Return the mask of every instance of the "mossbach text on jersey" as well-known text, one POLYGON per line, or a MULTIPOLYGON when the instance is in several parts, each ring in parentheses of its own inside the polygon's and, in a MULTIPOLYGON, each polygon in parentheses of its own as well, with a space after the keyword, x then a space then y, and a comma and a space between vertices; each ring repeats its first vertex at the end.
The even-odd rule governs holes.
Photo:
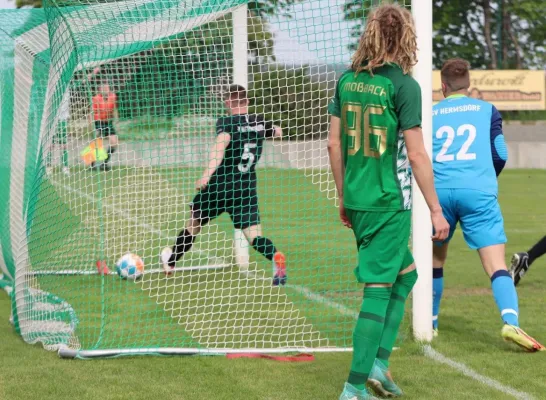
POLYGON ((376 85, 370 84, 366 84, 362 82, 346 82, 343 87, 343 91, 366 93, 384 97, 386 96, 386 92, 383 86, 376 85))

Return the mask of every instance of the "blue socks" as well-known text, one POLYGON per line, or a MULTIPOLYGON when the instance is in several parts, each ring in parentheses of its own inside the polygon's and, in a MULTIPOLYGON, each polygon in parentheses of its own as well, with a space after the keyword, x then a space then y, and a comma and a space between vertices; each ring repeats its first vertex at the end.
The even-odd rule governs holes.
POLYGON ((433 329, 438 329, 438 318, 440 306, 441 298, 442 298, 444 282, 443 281, 443 267, 439 268, 433 268, 433 329))
MULTIPOLYGON (((519 312, 517 292, 516 291, 513 280, 508 271, 504 270, 499 270, 492 275, 491 280, 493 295, 500 312, 503 322, 510 325, 519 326, 519 322, 518 318, 519 312)), ((438 330, 438 317, 440 308, 440 304, 443 292, 443 268, 433 268, 433 328, 438 330)))
POLYGON ((503 322, 517 327, 519 326, 518 315, 519 313, 517 293, 514 284, 513 280, 508 271, 504 270, 499 270, 492 275, 491 282, 493 294, 501 315, 503 322))

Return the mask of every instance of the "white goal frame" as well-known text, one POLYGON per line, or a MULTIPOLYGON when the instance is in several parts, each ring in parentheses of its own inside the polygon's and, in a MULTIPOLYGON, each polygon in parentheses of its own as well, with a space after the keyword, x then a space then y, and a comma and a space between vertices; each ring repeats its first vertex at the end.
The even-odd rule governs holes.
MULTIPOLYGON (((423 196, 414 179, 413 182, 412 241, 413 253, 419 276, 413 291, 413 301, 412 318, 414 338, 418 341, 425 342, 430 342, 433 336, 432 324, 432 243, 430 238, 432 233, 432 226, 430 218, 430 213, 423 196)), ((413 75, 420 85, 422 93, 422 124, 424 144, 430 158, 432 154, 432 54, 433 13, 432 0, 412 0, 412 11, 416 27, 418 51, 418 62, 414 69, 413 75)))
MULTIPOLYGON (((232 12, 233 34, 233 83, 240 85, 248 89, 248 29, 247 24, 248 6, 244 4, 232 12)), ((234 232, 233 245, 235 264, 243 271, 247 271, 249 267, 249 244, 241 230, 235 228, 234 232)))
MULTIPOLYGON (((412 184, 413 190, 412 241, 413 253, 417 267, 419 277, 413 291, 412 323, 414 336, 417 341, 430 342, 432 338, 432 243, 430 239, 432 228, 429 211, 421 191, 414 180, 412 184)), ((433 9, 431 0, 412 0, 411 5, 416 28, 418 48, 418 62, 414 69, 413 76, 420 83, 422 94, 422 125, 425 147, 430 158, 432 154, 432 56, 433 9)), ((233 82, 248 88, 247 15, 247 6, 243 5, 233 12, 233 82)), ((236 265, 242 270, 247 270, 249 266, 249 244, 241 230, 234 230, 234 256, 236 265)))

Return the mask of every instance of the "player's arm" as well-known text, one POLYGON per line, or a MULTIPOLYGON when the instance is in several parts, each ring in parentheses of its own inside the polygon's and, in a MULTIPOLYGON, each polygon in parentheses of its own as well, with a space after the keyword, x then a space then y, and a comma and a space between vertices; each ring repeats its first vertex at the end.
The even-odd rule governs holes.
POLYGON ((342 155, 341 130, 341 105, 339 89, 339 80, 336 85, 334 95, 328 106, 328 111, 331 116, 328 141, 328 149, 330 164, 338 195, 341 201, 343 198, 343 189, 344 173, 345 173, 342 155))
POLYGON ((330 119, 330 124, 328 144, 328 155, 329 153, 330 164, 336 187, 339 199, 343 199, 343 194, 344 168, 342 156, 341 137, 341 127, 340 118, 332 115, 330 119))
POLYGON ((343 187, 345 171, 345 167, 343 162, 341 138, 341 122, 339 117, 332 115, 330 121, 330 125, 328 145, 328 150, 331 168, 339 199, 339 211, 341 222, 347 227, 352 228, 351 224, 346 214, 344 206, 343 187))
POLYGON ((222 162, 225 154, 225 151, 229 144, 230 140, 230 134, 222 132, 217 135, 216 140, 210 152, 208 159, 208 163, 206 168, 203 173, 202 177, 198 180, 196 185, 198 189, 202 189, 207 186, 210 179, 222 162))
POLYGON ((434 186, 434 176, 431 162, 425 149, 423 138, 423 133, 421 128, 417 126, 403 132, 407 149, 408 157, 413 173, 426 201, 428 207, 431 213, 442 211, 434 186))
POLYGON ((491 138, 491 148, 493 163, 497 175, 498 177, 505 166, 508 158, 508 153, 503 133, 502 126, 502 117, 499 111, 492 105, 491 128, 490 136, 491 138))
POLYGON ((449 232, 449 226, 443 215, 442 210, 434 185, 434 176, 431 162, 424 146, 423 133, 421 127, 421 114, 422 110, 421 93, 421 88, 415 80, 411 79, 407 79, 397 93, 396 103, 397 109, 396 111, 400 122, 400 128, 403 132, 410 164, 417 183, 424 197, 431 214, 431 218, 434 230, 433 240, 444 240, 447 236, 449 232))
POLYGON ((443 215, 442 209, 434 186, 434 176, 431 162, 425 149, 423 138, 423 133, 421 127, 414 127, 404 131, 404 136, 409 160, 413 174, 423 195, 431 214, 431 218, 435 231, 431 239, 441 241, 446 239, 449 233, 449 226, 443 215))
POLYGON ((282 128, 275 125, 270 121, 266 121, 264 122, 265 130, 265 138, 278 138, 282 137, 282 128))
POLYGON ((330 165, 334 179, 339 199, 339 208, 340 218, 343 224, 350 228, 351 226, 350 222, 345 212, 343 194, 343 187, 345 171, 345 167, 343 162, 343 158, 341 136, 341 105, 339 89, 339 80, 335 89, 334 96, 328 106, 328 112, 331 114, 330 123, 328 145, 328 152, 330 161, 330 165))

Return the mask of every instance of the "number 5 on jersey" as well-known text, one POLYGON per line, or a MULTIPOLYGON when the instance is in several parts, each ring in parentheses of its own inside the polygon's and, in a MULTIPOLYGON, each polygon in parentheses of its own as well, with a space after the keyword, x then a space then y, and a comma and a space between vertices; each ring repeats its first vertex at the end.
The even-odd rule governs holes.
POLYGON ((342 109, 342 127, 346 133, 352 140, 349 144, 348 155, 354 155, 360 150, 363 141, 364 147, 363 156, 366 157, 380 158, 386 149, 387 129, 384 127, 371 126, 370 119, 370 115, 382 115, 385 107, 376 105, 365 105, 363 114, 363 106, 359 103, 345 103, 342 109))
POLYGON ((251 151, 257 147, 257 143, 245 143, 243 153, 241 157, 241 161, 238 165, 238 170, 243 173, 248 172, 254 163, 256 155, 251 151))

